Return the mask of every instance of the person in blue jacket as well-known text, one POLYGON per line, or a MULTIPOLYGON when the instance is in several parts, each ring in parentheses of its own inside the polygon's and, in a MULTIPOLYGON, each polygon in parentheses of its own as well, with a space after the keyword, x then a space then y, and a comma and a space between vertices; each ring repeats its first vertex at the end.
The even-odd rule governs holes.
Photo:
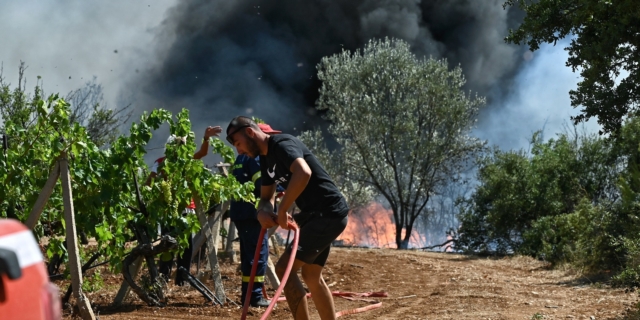
MULTIPOLYGON (((242 201, 232 201, 230 209, 230 219, 234 222, 238 232, 240 241, 240 248, 242 279, 242 296, 241 301, 244 302, 247 292, 254 256, 262 227, 257 218, 257 211, 254 203, 242 201)), ((232 173, 240 183, 253 182, 255 186, 254 193, 256 199, 260 199, 260 192, 262 184, 261 179, 261 169, 259 161, 259 157, 252 158, 246 155, 238 155, 232 168, 232 173)), ((257 262, 257 269, 251 294, 250 305, 254 307, 268 307, 269 301, 263 298, 264 280, 269 251, 268 250, 268 243, 267 234, 265 233, 262 243, 259 260, 257 262)), ((260 129, 264 132, 270 134, 277 134, 282 132, 272 129, 268 124, 259 124, 260 129)))

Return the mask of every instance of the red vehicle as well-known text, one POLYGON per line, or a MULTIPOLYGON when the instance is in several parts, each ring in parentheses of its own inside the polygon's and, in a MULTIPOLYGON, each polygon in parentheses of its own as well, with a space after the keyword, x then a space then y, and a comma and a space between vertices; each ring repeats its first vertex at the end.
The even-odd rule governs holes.
POLYGON ((58 289, 49 280, 41 251, 31 231, 18 221, 10 219, 0 219, 0 319, 61 320, 61 308, 58 289))

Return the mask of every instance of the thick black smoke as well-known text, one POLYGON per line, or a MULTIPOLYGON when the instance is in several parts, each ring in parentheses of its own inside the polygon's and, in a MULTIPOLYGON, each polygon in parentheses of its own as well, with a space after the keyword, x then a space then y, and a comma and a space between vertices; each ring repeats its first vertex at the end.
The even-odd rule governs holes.
POLYGON ((339 52, 343 49, 353 50, 362 47, 370 38, 395 37, 408 41, 417 55, 448 59, 451 66, 461 65, 468 81, 467 88, 491 99, 500 99, 522 60, 522 48, 503 43, 508 29, 516 27, 521 19, 521 12, 502 8, 503 0, 360 0, 339 1, 318 0, 203 0, 199 1, 182 1, 170 10, 163 24, 157 60, 140 76, 149 107, 164 107, 174 111, 184 107, 189 108, 197 128, 210 123, 224 124, 237 114, 252 115, 265 119, 275 127, 295 133, 323 122, 313 109, 320 83, 317 79, 315 67, 322 57, 339 52))

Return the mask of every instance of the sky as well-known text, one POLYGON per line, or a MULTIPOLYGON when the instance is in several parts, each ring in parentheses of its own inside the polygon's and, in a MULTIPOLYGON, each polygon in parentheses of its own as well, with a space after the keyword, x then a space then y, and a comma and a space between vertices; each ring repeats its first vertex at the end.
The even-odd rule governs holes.
MULTIPOLYGON (((250 30, 265 35, 257 38, 249 50, 228 34, 242 34, 227 17, 244 17, 234 13, 237 8, 219 1, 197 1, 179 2, 175 0, 136 1, 24 0, 0 0, 0 60, 5 81, 16 84, 19 61, 24 61, 28 67, 25 74, 28 88, 36 84, 36 76, 41 76, 45 92, 65 94, 80 87, 94 77, 102 84, 108 107, 131 103, 138 112, 158 107, 166 107, 173 111, 183 107, 191 108, 195 133, 199 141, 206 125, 226 125, 233 112, 262 114, 258 111, 266 100, 282 102, 278 105, 295 124, 286 124, 273 112, 268 114, 276 124, 290 130, 300 130, 304 123, 322 121, 310 114, 308 108, 296 108, 304 99, 302 91, 289 94, 287 88, 301 81, 300 71, 314 72, 308 65, 320 49, 313 41, 314 30, 304 40, 312 44, 291 44, 281 26, 272 30, 251 20, 257 27, 250 30), (237 50, 215 56, 217 64, 200 71, 193 61, 214 53, 204 45, 210 42, 220 44, 235 43, 237 50), (275 70, 260 62, 261 56, 268 56, 289 66, 275 70), (243 91, 237 86, 245 76, 257 79, 243 91), (271 74, 275 81, 263 86, 259 74, 271 74), (230 110, 213 109, 221 102, 234 104, 230 110), (174 83, 178 80, 195 88, 187 91, 174 83)), ((497 0, 481 0, 492 10, 479 10, 468 8, 436 7, 428 1, 398 1, 406 6, 400 10, 387 8, 384 1, 360 0, 359 8, 329 8, 331 13, 353 14, 357 27, 352 36, 377 36, 388 34, 408 37, 418 52, 440 55, 461 64, 471 82, 471 88, 490 96, 489 105, 482 110, 474 134, 504 149, 528 148, 528 142, 533 132, 544 128, 545 137, 549 138, 560 132, 577 111, 570 106, 568 90, 576 87, 580 77, 565 66, 567 55, 563 48, 566 42, 554 46, 544 45, 535 53, 503 44, 501 40, 510 20, 506 13, 500 11, 497 0), (478 17, 480 28, 451 27, 426 11, 458 10, 478 17), (473 48, 493 49, 497 49, 485 54, 468 54, 473 48), (473 36, 473 41, 454 40, 463 36, 473 36), (482 16, 500 17, 500 23, 482 16), (514 60, 502 67, 501 60, 514 60)), ((282 8, 260 8, 253 5, 255 15, 269 15, 268 19, 277 19, 282 8)), ((166 132, 159 132, 150 145, 160 147, 166 132)), ((597 124, 592 120, 584 126, 589 131, 597 131, 597 124)), ((300 22, 292 18, 283 18, 293 25, 300 22)), ((325 35, 317 41, 331 41, 331 36, 325 35)), ((302 8, 289 9, 293 17, 302 8)), ((162 150, 151 150, 150 155, 154 157, 162 150)), ((338 30, 350 31, 345 26, 337 26, 338 30)), ((345 36, 340 40, 347 43, 351 38, 345 36)))

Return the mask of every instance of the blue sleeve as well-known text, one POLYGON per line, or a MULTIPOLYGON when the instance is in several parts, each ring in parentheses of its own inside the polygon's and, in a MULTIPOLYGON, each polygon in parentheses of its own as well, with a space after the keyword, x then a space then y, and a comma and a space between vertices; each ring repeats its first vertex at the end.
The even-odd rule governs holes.
MULTIPOLYGON (((237 156, 235 161, 231 168, 231 174, 235 177, 238 182, 243 183, 244 175, 243 171, 242 156, 237 156)), ((230 216, 235 219, 242 214, 242 206, 240 202, 232 200, 230 206, 230 216)))
MULTIPOLYGON (((253 182, 256 187, 254 190, 254 195, 259 198, 260 191, 259 187, 260 179, 260 167, 257 161, 247 156, 241 155, 237 157, 233 167, 232 173, 240 183, 253 182)), ((242 201, 231 201, 230 214, 231 219, 234 221, 249 219, 255 219, 256 214, 256 210, 253 203, 242 201)))
POLYGON ((258 200, 260 197, 260 193, 262 184, 261 173, 261 168, 259 163, 256 159, 252 159, 247 157, 248 160, 245 165, 245 169, 248 176, 254 184, 254 194, 258 200))
POLYGON ((248 181, 245 173, 244 162, 244 157, 240 155, 236 159, 232 167, 231 168, 231 172, 234 177, 241 183, 244 183, 248 181))

